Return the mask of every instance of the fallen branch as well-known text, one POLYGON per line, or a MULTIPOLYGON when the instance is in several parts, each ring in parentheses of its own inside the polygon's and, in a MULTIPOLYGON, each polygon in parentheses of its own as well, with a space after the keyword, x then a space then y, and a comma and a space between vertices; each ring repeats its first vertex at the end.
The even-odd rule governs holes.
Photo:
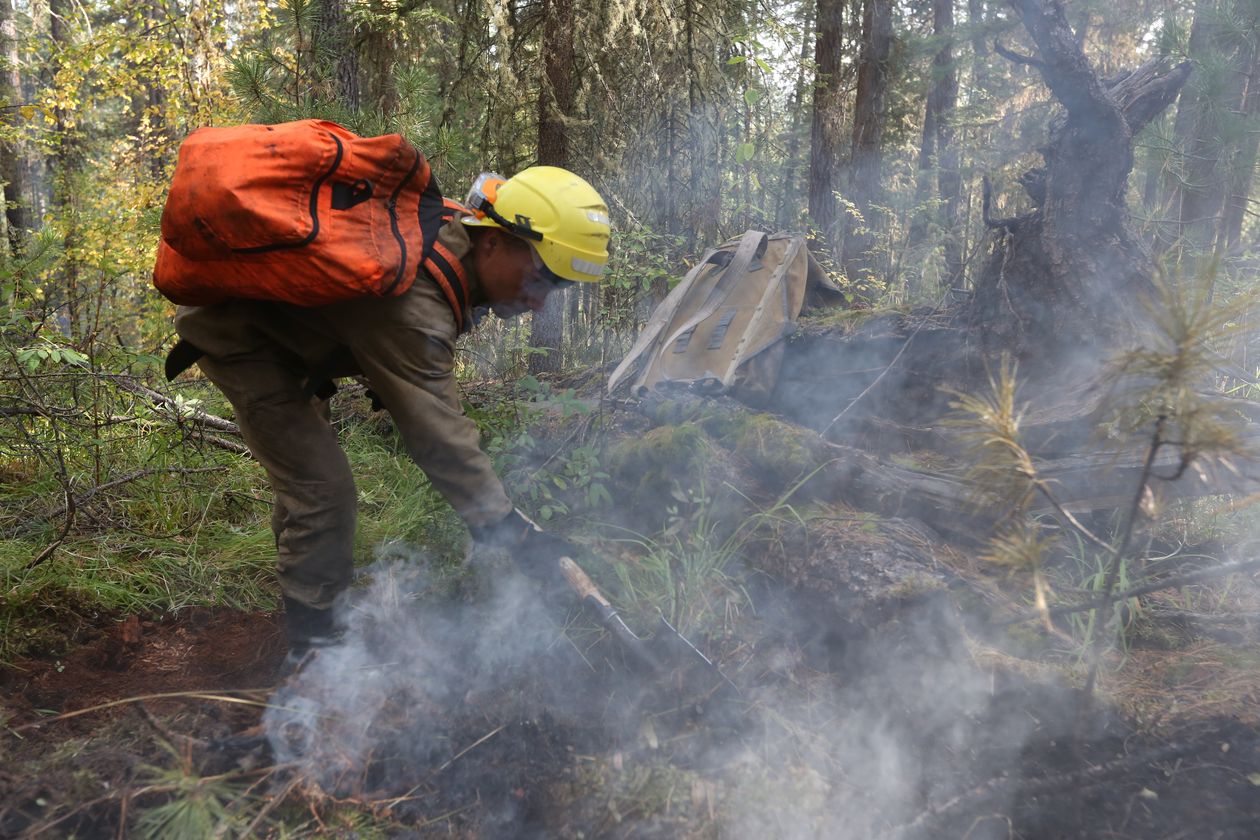
POLYGON ((1116 593, 1109 598, 1101 598, 1078 604, 1056 606, 1044 612, 1040 611, 992 623, 993 627, 1005 627, 1040 618, 1044 616, 1055 617, 1090 610, 1155 592, 1182 586, 1243 571, 1260 568, 1260 558, 1217 566, 1144 584, 1116 593))
POLYGON ((182 752, 190 748, 205 749, 208 742, 195 737, 171 731, 157 719, 147 707, 143 701, 136 703, 136 708, 143 720, 164 740, 171 746, 179 746, 182 752))
POLYGON ((191 699, 244 705, 267 709, 293 710, 285 706, 258 700, 250 699, 249 695, 269 696, 271 690, 267 688, 255 689, 226 689, 213 692, 201 691, 186 691, 162 692, 130 697, 114 700, 15 726, 9 727, 11 733, 32 729, 121 706, 154 700, 177 699, 191 699))
POLYGON ((190 430, 192 435, 206 443, 233 453, 252 457, 252 454, 246 445, 196 430, 190 430))
POLYGON ((147 387, 125 376, 115 375, 108 378, 124 390, 144 398, 156 407, 173 412, 180 421, 187 421, 232 434, 240 435, 239 426, 231 421, 208 413, 198 408, 190 411, 188 406, 180 405, 172 397, 147 387))
POLYGON ((47 560, 65 540, 73 526, 76 516, 76 509, 74 496, 69 491, 65 490, 66 503, 61 510, 66 516, 62 530, 58 537, 24 566, 26 570, 32 569, 47 560))

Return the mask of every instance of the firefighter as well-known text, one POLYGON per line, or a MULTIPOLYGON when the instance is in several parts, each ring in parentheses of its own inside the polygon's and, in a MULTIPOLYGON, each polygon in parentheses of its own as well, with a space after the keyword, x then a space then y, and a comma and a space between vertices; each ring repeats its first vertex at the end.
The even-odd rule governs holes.
POLYGON ((596 282, 606 267, 610 234, 607 207, 595 189, 576 175, 555 167, 532 167, 507 180, 486 172, 476 181, 467 201, 470 213, 460 212, 440 229, 435 251, 457 261, 467 294, 455 304, 441 277, 422 274, 406 293, 393 298, 365 297, 319 307, 236 299, 210 306, 179 307, 175 321, 180 340, 171 356, 176 371, 195 362, 231 402, 248 448, 265 469, 275 497, 271 521, 277 548, 277 574, 283 597, 291 667, 314 649, 336 643, 339 631, 331 607, 352 578, 356 493, 349 464, 329 423, 328 398, 338 377, 362 375, 391 416, 412 458, 467 524, 475 541, 509 550, 524 573, 545 578, 557 557, 573 552, 568 542, 542 531, 512 505, 487 456, 480 450, 478 428, 462 411, 454 373, 455 342, 462 324, 474 323, 488 309, 504 319, 542 308, 549 293, 574 282, 596 282))

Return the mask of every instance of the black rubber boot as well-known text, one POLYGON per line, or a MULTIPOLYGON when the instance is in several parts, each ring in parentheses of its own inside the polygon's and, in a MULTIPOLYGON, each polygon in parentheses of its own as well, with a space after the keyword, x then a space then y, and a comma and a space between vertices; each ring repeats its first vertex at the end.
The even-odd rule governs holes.
POLYGON ((315 608, 284 595, 285 621, 289 650, 281 667, 281 678, 296 674, 313 656, 315 651, 337 645, 341 642, 344 629, 335 623, 332 609, 315 608))

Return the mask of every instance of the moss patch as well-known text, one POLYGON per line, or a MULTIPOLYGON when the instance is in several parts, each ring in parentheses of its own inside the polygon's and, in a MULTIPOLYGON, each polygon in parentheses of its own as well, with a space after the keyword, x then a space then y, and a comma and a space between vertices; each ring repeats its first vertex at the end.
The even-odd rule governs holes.
POLYGON ((693 422, 657 427, 638 437, 622 439, 609 448, 607 455, 610 472, 621 482, 634 488, 634 495, 641 499, 668 495, 679 486, 686 487, 703 471, 711 453, 711 447, 702 429, 693 422))
POLYGON ((749 462, 758 474, 771 477, 780 482, 787 482, 802 477, 819 466, 825 459, 825 445, 813 431, 780 420, 769 414, 750 413, 742 416, 728 418, 720 430, 722 443, 749 462))

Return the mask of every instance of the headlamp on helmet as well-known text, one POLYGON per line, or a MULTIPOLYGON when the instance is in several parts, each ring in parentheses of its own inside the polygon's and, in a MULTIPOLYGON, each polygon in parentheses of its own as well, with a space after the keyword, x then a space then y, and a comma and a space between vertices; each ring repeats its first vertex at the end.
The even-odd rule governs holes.
POLYGON ((476 178, 470 190, 464 205, 472 210, 478 219, 489 218, 500 226, 514 235, 533 241, 542 241, 543 235, 526 225, 508 220, 497 212, 494 205, 500 185, 507 181, 502 176, 492 172, 483 172, 476 178))

